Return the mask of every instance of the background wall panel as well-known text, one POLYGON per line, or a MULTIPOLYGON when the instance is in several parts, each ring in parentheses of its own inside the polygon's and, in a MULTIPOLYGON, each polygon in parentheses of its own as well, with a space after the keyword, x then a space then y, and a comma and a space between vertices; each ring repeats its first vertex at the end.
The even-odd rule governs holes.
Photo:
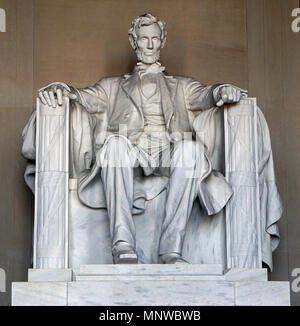
MULTIPOLYGON (((279 223, 281 236, 281 242, 274 254, 274 272, 269 275, 272 280, 288 280, 293 281, 291 275, 292 269, 300 267, 300 225, 299 214, 300 206, 299 202, 300 190, 300 156, 299 152, 300 126, 300 83, 299 79, 300 73, 300 33, 294 33, 291 28, 292 19, 291 13, 294 8, 300 7, 299 0, 247 0, 248 65, 249 77, 249 92, 251 96, 256 96, 265 114, 270 129, 277 177, 278 183, 284 206, 284 213, 279 223)), ((300 306, 300 294, 292 293, 292 304, 300 306)))
POLYGON ((180 0, 146 0, 142 1, 136 0, 127 1, 111 0, 85 0, 59 1, 35 0, 35 89, 58 79, 77 86, 84 86, 92 84, 104 76, 118 75, 126 73, 133 68, 135 61, 135 55, 129 44, 127 32, 133 19, 141 13, 150 12, 160 17, 167 22, 168 35, 166 45, 162 52, 162 63, 166 65, 168 72, 172 74, 191 75, 205 83, 214 83, 221 80, 237 83, 243 87, 247 87, 247 47, 245 2, 238 0, 190 0, 186 1, 180 0))
MULTIPOLYGON (((151 12, 167 22, 168 37, 161 60, 170 74, 192 76, 204 83, 229 82, 249 90, 249 95, 258 97, 258 102, 266 115, 270 127, 279 187, 285 207, 284 215, 280 223, 281 243, 274 256, 274 272, 270 277, 275 280, 289 280, 293 268, 300 267, 300 222, 297 214, 300 209, 299 198, 299 119, 300 34, 292 33, 290 26, 292 21, 291 12, 293 8, 300 7, 299 0, 106 0, 0 0, 0 8, 5 8, 7 15, 7 33, 0 33, 0 146, 1 150, 0 163, 0 267, 7 270, 9 290, 11 281, 26 281, 26 270, 30 265, 32 222, 32 198, 23 181, 25 162, 20 156, 21 132, 33 108, 37 89, 54 81, 63 81, 78 87, 92 85, 102 77, 120 75, 131 70, 135 62, 135 56, 128 42, 127 31, 133 18, 144 12, 151 12)), ((0 293, 0 304, 9 304, 11 295, 0 293)), ((300 294, 292 294, 293 304, 300 304, 300 294)))
POLYGON ((0 267, 6 271, 7 281, 7 293, 0 293, 0 305, 10 305, 10 285, 12 281, 24 281, 28 275, 26 271, 31 265, 31 248, 33 209, 32 197, 24 182, 23 177, 25 166, 25 162, 20 153, 22 141, 21 136, 22 130, 33 108, 33 0, 0 0, 0 7, 6 10, 7 25, 6 32, 0 34, 0 151, 0 260, 0 267))

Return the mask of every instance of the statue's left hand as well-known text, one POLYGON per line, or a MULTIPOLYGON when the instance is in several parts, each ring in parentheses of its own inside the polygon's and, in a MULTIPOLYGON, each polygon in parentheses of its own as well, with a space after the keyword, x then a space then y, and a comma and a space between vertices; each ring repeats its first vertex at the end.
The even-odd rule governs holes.
POLYGON ((226 85, 219 87, 215 96, 216 104, 216 106, 220 107, 224 105, 225 104, 235 103, 239 102, 242 97, 247 97, 248 91, 232 85, 226 85))

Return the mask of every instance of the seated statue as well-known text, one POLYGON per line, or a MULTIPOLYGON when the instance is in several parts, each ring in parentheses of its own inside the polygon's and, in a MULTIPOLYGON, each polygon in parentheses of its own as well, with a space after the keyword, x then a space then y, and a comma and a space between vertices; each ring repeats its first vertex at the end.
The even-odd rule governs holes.
MULTIPOLYGON (((159 244, 158 261, 165 264, 188 263, 182 254, 187 225, 195 201, 198 197, 201 208, 209 215, 215 215, 223 209, 233 195, 233 188, 219 171, 213 169, 211 158, 212 152, 209 135, 203 134, 203 125, 209 126, 211 117, 226 104, 234 104, 247 97, 247 91, 229 84, 220 84, 205 86, 193 78, 169 75, 159 61, 161 51, 166 41, 165 23, 150 14, 144 14, 133 20, 129 33, 129 40, 137 56, 137 63, 132 73, 117 77, 104 78, 91 87, 79 89, 59 82, 53 83, 39 90, 38 94, 41 103, 54 109, 62 106, 64 97, 68 97, 74 105, 88 112, 87 123, 96 135, 93 144, 93 154, 84 157, 85 167, 78 168, 75 154, 72 162, 74 170, 78 175, 78 195, 81 202, 88 207, 95 208, 106 207, 109 219, 112 255, 114 263, 138 263, 139 259, 136 247, 136 234, 133 213, 138 207, 139 196, 134 183, 134 178, 137 172, 144 178, 163 176, 167 181, 164 186, 166 190, 165 213, 162 224, 159 244)), ((274 229, 269 233, 278 238, 277 222, 280 209, 280 200, 276 189, 276 217, 263 226, 265 232, 270 227, 274 229)), ((25 146, 22 153, 29 159, 28 152, 25 146)))

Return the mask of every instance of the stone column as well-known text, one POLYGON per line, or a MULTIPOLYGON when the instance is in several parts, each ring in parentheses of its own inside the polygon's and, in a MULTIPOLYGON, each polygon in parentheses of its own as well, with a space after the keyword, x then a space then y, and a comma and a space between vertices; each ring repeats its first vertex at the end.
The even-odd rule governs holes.
POLYGON ((37 101, 36 140, 36 158, 35 211, 34 234, 34 268, 68 268, 68 191, 69 169, 69 99, 63 98, 63 105, 53 108, 43 104, 38 98, 37 101))
POLYGON ((226 178, 234 190, 234 194, 226 206, 226 227, 227 249, 227 268, 262 268, 261 247, 261 229, 259 197, 258 163, 257 138, 257 112, 256 99, 252 98, 241 99, 239 104, 227 106, 224 110, 225 138, 225 164, 226 178))

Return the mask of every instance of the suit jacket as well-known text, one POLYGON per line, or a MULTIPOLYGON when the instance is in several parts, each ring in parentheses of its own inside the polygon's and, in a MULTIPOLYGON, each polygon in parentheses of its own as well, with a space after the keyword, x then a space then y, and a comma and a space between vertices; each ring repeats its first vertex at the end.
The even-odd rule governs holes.
MULTIPOLYGON (((143 131, 144 127, 144 118, 141 106, 141 100, 138 87, 139 77, 137 72, 120 77, 104 78, 91 87, 80 89, 72 88, 73 92, 77 94, 77 100, 90 114, 98 116, 95 130, 96 140, 95 152, 100 151, 106 137, 114 133, 122 133, 122 126, 126 126, 128 139, 134 143, 143 131), (107 131, 103 137, 98 136, 105 130, 107 131)), ((162 74, 159 80, 159 85, 161 94, 163 114, 165 118, 167 128, 173 140, 183 139, 183 132, 194 132, 193 124, 199 125, 198 121, 214 121, 210 118, 214 110, 207 110, 214 106, 213 92, 217 85, 207 87, 192 78, 182 77, 175 77, 162 74)), ((202 205, 211 216, 223 208, 232 194, 232 190, 222 175, 216 171, 213 171, 208 152, 206 158, 207 171, 199 179, 198 196, 202 205)), ((105 196, 103 187, 100 177, 101 166, 97 165, 97 159, 91 170, 86 171, 82 174, 78 184, 78 197, 86 205, 93 208, 105 207, 105 196)), ((135 183, 135 189, 134 208, 142 210, 145 201, 153 198, 166 187, 166 181, 159 178, 146 177, 135 183), (153 192, 144 191, 151 188, 153 192)), ((210 123, 203 123, 212 131, 216 128, 210 123)))
MULTIPOLYGON (((137 140, 144 128, 144 118, 141 106, 141 99, 138 87, 138 82, 139 74, 136 72, 121 77, 103 78, 93 86, 81 89, 72 88, 73 92, 76 93, 79 103, 83 105, 89 113, 104 113, 106 117, 101 119, 102 123, 101 130, 106 129, 108 133, 115 133, 122 132, 121 128, 126 126, 128 138, 133 142, 137 140)), ((214 106, 213 91, 218 85, 209 86, 207 87, 192 78, 184 77, 175 77, 162 73, 159 79, 159 84, 162 101, 162 108, 168 130, 175 140, 181 139, 184 132, 189 132, 193 131, 192 125, 195 117, 199 111, 208 109, 214 106)))

